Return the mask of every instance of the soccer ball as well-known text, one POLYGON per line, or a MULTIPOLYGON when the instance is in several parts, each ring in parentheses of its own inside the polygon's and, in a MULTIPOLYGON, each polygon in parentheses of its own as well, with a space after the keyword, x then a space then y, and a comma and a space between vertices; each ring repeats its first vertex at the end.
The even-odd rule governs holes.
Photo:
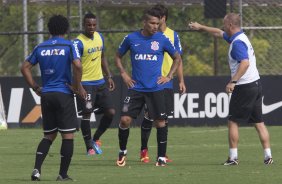
POLYGON ((7 123, 5 121, 1 120, 0 121, 0 130, 5 130, 9 127, 7 127, 7 123))

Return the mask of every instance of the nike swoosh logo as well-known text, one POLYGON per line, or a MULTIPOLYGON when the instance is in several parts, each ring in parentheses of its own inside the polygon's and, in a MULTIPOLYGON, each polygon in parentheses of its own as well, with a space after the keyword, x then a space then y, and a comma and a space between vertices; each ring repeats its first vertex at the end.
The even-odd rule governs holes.
POLYGON ((282 107, 282 101, 274 103, 270 105, 265 105, 264 102, 264 95, 262 98, 262 112, 263 114, 267 114, 281 107, 282 107))
POLYGON ((139 46, 141 44, 136 44, 133 46, 139 46))
POLYGON ((95 61, 99 56, 96 57, 91 60, 91 61, 95 61))

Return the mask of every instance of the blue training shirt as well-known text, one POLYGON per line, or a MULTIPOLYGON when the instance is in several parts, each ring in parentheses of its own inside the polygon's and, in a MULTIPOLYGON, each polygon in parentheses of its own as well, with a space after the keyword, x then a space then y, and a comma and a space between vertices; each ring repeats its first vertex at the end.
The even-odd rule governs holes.
POLYGON ((73 93, 66 84, 72 84, 71 75, 71 65, 74 59, 80 59, 80 55, 78 51, 78 48, 73 45, 72 42, 60 37, 55 36, 35 47, 34 51, 25 59, 33 65, 39 63, 40 68, 41 72, 42 85, 43 89, 42 88, 42 93, 51 92, 61 92, 69 94, 73 93))
MULTIPOLYGON (((235 41, 234 41, 231 52, 231 57, 239 63, 243 60, 245 59, 249 59, 248 54, 248 48, 246 44, 242 41, 241 40, 237 40, 235 41)), ((236 33, 230 37, 225 33, 223 34, 223 38, 229 43, 230 43, 239 35, 243 33, 242 31, 236 33)))
POLYGON ((164 52, 168 52, 172 57, 177 51, 173 45, 166 36, 164 36, 162 32, 158 32, 151 36, 143 36, 140 31, 136 31, 126 36, 120 45, 118 51, 118 52, 122 57, 129 49, 130 51, 131 62, 132 68, 132 79, 136 81, 136 83, 132 89, 137 91, 148 92, 158 91, 164 89, 165 85, 157 84, 158 79, 162 74, 162 67, 164 52))

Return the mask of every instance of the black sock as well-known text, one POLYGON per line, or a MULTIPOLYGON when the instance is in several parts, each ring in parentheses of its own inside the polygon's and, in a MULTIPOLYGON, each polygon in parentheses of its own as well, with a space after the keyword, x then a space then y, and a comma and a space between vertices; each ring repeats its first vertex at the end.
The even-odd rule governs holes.
POLYGON ((50 147, 52 143, 52 141, 48 139, 44 138, 43 138, 39 144, 37 149, 36 154, 34 169, 37 169, 41 174, 41 167, 49 151, 50 147))
POLYGON ((61 161, 59 174, 64 178, 68 177, 67 176, 68 169, 70 164, 73 153, 74 147, 74 143, 73 139, 63 139, 62 142, 61 149, 60 154, 61 152, 61 161))
POLYGON ((158 157, 165 157, 166 153, 167 143, 167 126, 164 127, 158 128, 157 129, 157 135, 158 151, 158 157))
POLYGON ((81 130, 85 144, 87 150, 94 148, 92 146, 91 128, 90 125, 90 120, 83 120, 82 118, 81 123, 81 130))
POLYGON ((150 135, 152 127, 153 121, 150 120, 144 117, 144 118, 141 125, 141 150, 146 149, 148 149, 148 142, 150 135))
POLYGON ((126 147, 129 135, 129 128, 125 129, 121 129, 119 126, 119 131, 118 135, 119 139, 120 150, 126 150, 126 147))
POLYGON ((101 118, 100 123, 93 137, 94 142, 95 141, 99 140, 101 136, 109 127, 110 126, 113 119, 113 116, 109 116, 111 117, 105 115, 101 118))

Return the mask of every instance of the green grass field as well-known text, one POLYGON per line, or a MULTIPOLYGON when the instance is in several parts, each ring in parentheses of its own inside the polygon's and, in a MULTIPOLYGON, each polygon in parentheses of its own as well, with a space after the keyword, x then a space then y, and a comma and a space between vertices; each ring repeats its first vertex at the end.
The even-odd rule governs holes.
MULTIPOLYGON (((168 154, 173 161, 166 167, 154 167, 156 154, 156 132, 154 128, 149 144, 149 150, 151 161, 149 164, 143 164, 139 162, 140 137, 140 128, 131 128, 128 146, 128 154, 127 165, 122 168, 115 166, 118 150, 117 129, 109 129, 102 137, 103 147, 103 155, 86 156, 83 140, 80 132, 76 133, 75 147, 75 151, 69 171, 69 175, 79 183, 86 184, 88 183, 99 184, 187 184, 276 184, 281 183, 282 179, 281 173, 282 169, 282 146, 281 142, 282 134, 282 127, 274 126, 276 127, 268 127, 271 135, 272 147, 272 152, 275 164, 267 166, 263 164, 263 151, 254 128, 246 127, 240 128, 239 158, 240 162, 240 166, 222 166, 221 164, 226 160, 228 155, 227 130, 224 126, 215 128, 207 127, 196 128, 190 127, 169 128, 169 133, 168 154)), ((1 175, 0 182, 4 184, 11 183, 15 184, 22 183, 35 183, 30 181, 30 175, 33 168, 35 153, 38 144, 42 137, 42 133, 41 129, 10 129, 6 131, 0 131, 0 171, 1 175)), ((60 157, 59 152, 61 142, 59 135, 51 148, 42 168, 41 179, 40 183, 57 183, 55 180, 58 174, 60 157)))

